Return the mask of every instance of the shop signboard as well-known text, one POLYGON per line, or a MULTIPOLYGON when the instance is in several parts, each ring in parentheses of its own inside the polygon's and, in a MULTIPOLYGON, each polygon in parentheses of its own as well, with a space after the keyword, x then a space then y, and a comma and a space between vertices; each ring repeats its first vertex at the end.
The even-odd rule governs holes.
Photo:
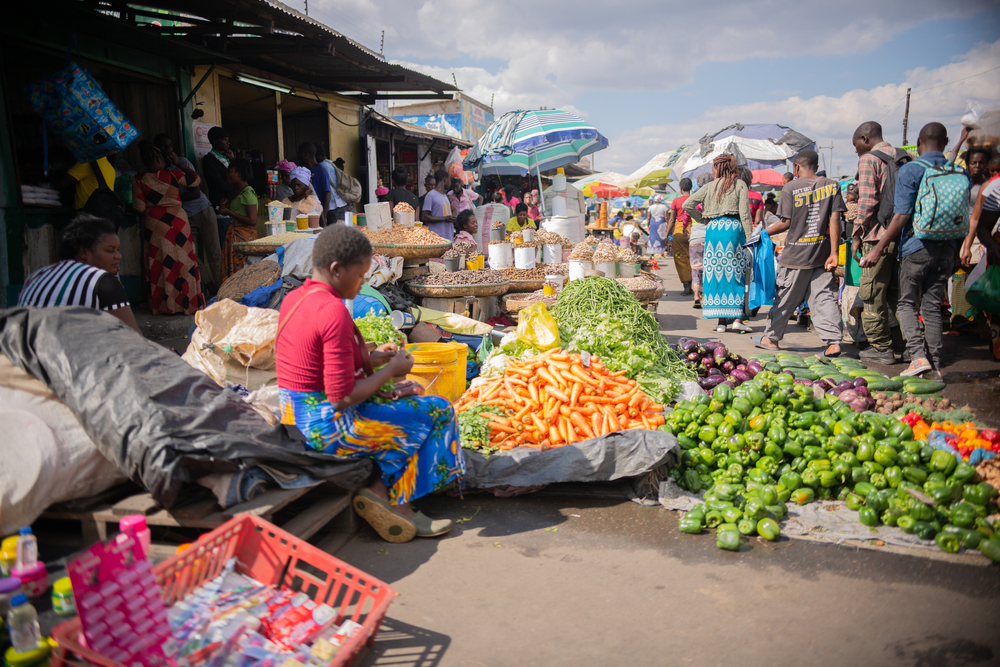
POLYGON ((216 126, 215 124, 195 121, 192 125, 196 155, 201 158, 208 154, 212 150, 212 146, 208 139, 208 133, 210 129, 216 126))
POLYGON ((463 138, 462 133, 462 113, 449 113, 447 114, 414 115, 398 117, 398 120, 456 138, 463 138))

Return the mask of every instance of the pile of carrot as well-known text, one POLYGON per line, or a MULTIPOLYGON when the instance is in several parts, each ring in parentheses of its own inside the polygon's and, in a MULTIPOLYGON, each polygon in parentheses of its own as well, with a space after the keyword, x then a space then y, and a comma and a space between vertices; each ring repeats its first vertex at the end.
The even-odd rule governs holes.
POLYGON ((480 384, 466 392, 454 407, 458 413, 473 407, 498 406, 494 413, 484 409, 479 415, 489 420, 490 446, 505 450, 520 446, 539 447, 543 450, 583 441, 613 432, 634 429, 652 430, 665 423, 662 405, 656 403, 642 392, 637 383, 624 377, 625 371, 611 372, 594 356, 585 368, 580 356, 556 348, 526 360, 510 361, 504 375, 480 384))

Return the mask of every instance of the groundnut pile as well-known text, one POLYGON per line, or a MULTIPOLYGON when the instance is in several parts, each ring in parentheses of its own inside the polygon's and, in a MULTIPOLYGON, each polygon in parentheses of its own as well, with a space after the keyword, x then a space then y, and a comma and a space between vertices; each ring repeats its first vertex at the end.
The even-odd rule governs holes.
POLYGON ((443 258, 457 258, 461 256, 461 253, 459 252, 453 247, 444 253, 443 258))
POLYGON ((616 248, 613 244, 608 244, 602 243, 595 249, 592 258, 595 263, 616 262, 618 261, 618 252, 616 248))
POLYGON ((431 231, 425 227, 410 227, 402 225, 394 224, 390 230, 374 231, 370 230, 366 227, 359 227, 371 243, 402 245, 439 245, 448 243, 448 240, 431 231))
POLYGON ((565 248, 574 248, 573 243, 567 238, 557 233, 541 230, 535 236, 535 243, 541 245, 559 245, 565 248))
POLYGON ((463 270, 455 272, 444 272, 418 277, 409 282, 413 284, 431 287, 440 286, 486 284, 499 284, 509 282, 502 272, 487 270, 463 270))
POLYGON ((532 269, 525 269, 509 268, 498 271, 511 280, 542 280, 549 275, 566 275, 566 268, 561 265, 542 264, 532 269))
POLYGON ((414 210, 412 206, 405 202, 399 202, 393 209, 393 211, 402 212, 413 212, 414 210))
POLYGON ((635 277, 633 278, 619 278, 616 280, 628 290, 634 292, 639 291, 659 289, 660 285, 644 277, 635 277))
POLYGON ((455 242, 453 245, 453 249, 459 253, 467 256, 468 257, 472 257, 479 254, 477 243, 471 242, 455 242))
POLYGON ((639 256, 635 254, 632 250, 627 248, 620 251, 618 255, 618 261, 625 263, 636 263, 640 261, 639 256))
POLYGON ((592 260, 594 251, 592 247, 586 242, 581 242, 575 246, 569 256, 569 260, 582 261, 588 261, 592 260))

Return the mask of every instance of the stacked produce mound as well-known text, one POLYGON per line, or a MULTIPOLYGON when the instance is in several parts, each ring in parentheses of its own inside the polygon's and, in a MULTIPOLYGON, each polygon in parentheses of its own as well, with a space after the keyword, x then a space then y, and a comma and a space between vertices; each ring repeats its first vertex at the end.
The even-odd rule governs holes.
POLYGON ((564 248, 573 248, 574 245, 568 238, 557 233, 543 230, 541 230, 535 234, 535 241, 539 246, 544 245, 560 245, 564 248))
POLYGON ((435 245, 448 244, 449 241, 424 227, 410 227, 393 223, 391 230, 372 231, 366 227, 358 227, 371 243, 399 245, 435 245))
POLYGON ((661 403, 670 402, 680 389, 680 380, 695 380, 696 373, 681 362, 678 353, 670 348, 660 330, 656 318, 621 285, 613 279, 594 277, 570 282, 561 292, 551 312, 558 322, 563 346, 573 352, 586 351, 599 356, 612 371, 624 371, 629 378, 637 381, 645 393, 661 403))
POLYGON ((487 285, 502 284, 508 281, 502 272, 487 270, 463 270, 454 272, 442 272, 418 277, 411 280, 409 284, 429 286, 474 285, 478 284, 487 285))
POLYGON ((581 242, 574 247, 569 257, 570 260, 579 261, 592 261, 594 250, 587 242, 581 242))
POLYGON ((636 382, 624 377, 625 372, 611 372, 598 357, 590 357, 588 368, 583 365, 580 356, 557 348, 523 361, 510 361, 504 375, 487 381, 466 392, 456 405, 463 446, 487 451, 512 449, 519 446, 537 447, 543 450, 584 441, 613 432, 634 429, 654 429, 664 423, 663 408, 644 393, 636 382))
POLYGON ((609 243, 600 243, 593 253, 592 259, 595 263, 616 262, 618 261, 618 252, 615 246, 609 243))

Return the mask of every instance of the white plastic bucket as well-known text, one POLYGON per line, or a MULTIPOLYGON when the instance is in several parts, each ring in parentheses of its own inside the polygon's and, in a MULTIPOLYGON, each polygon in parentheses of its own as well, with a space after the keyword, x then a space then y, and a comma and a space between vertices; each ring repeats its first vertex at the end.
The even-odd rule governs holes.
POLYGON ((617 275, 617 262, 601 262, 595 264, 595 269, 604 273, 604 277, 609 278, 615 278, 617 275))
POLYGON ((393 211, 393 221, 397 224, 413 228, 415 220, 415 211, 393 211))
POLYGON ((618 263, 619 276, 628 278, 631 277, 635 277, 636 273, 636 264, 632 263, 618 263))
POLYGON ((391 322, 396 329, 401 330, 405 328, 412 328, 416 321, 414 315, 401 311, 395 310, 390 313, 391 322))
POLYGON ((268 221, 271 223, 276 223, 284 221, 284 211, 286 207, 279 202, 272 201, 267 205, 268 215, 268 221))
POLYGON ((581 279, 585 277, 585 272, 594 268, 593 262, 588 260, 569 260, 569 280, 571 281, 581 279))
POLYGON ((266 224, 267 235, 270 236, 285 233, 285 224, 282 220, 277 222, 270 222, 266 224))
POLYGON ((547 264, 557 264, 562 262, 563 250, 562 246, 559 244, 546 244, 542 246, 543 254, 543 262, 547 264))
POLYGON ((513 267, 514 261, 514 257, 512 244, 508 243, 501 243, 499 244, 492 244, 488 246, 490 267, 494 270, 500 270, 513 267))
POLYGON ((514 249, 514 264, 516 268, 526 270, 535 268, 536 264, 536 247, 518 247, 514 249))
POLYGON ((557 274, 553 275, 545 275, 545 282, 550 282, 558 286, 557 289, 562 289, 563 285, 564 287, 565 276, 557 274))
POLYGON ((554 217, 563 217, 567 216, 567 201, 565 196, 556 196, 551 201, 552 208, 551 215, 554 217))
POLYGON ((535 235, 535 230, 530 228, 523 228, 522 231, 522 238, 524 242, 533 242, 535 235))

